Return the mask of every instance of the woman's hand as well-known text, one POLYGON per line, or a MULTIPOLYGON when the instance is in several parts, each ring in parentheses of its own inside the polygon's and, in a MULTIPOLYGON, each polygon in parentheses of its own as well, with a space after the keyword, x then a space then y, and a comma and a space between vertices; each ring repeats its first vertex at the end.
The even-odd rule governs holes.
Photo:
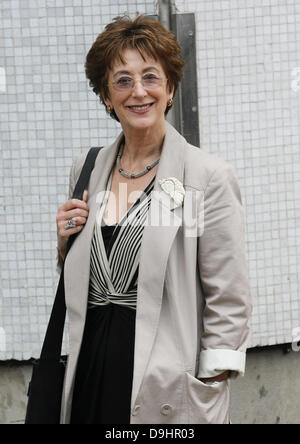
POLYGON ((57 225, 58 243, 57 247, 63 260, 65 255, 67 242, 69 237, 73 234, 77 233, 81 231, 87 220, 89 212, 88 204, 86 203, 89 191, 85 190, 83 196, 83 200, 75 199, 69 199, 66 203, 59 207, 56 219, 57 225), (76 217, 76 227, 72 228, 65 228, 68 220, 76 217))
POLYGON ((213 377, 207 378, 199 378, 201 382, 205 383, 210 382, 219 382, 228 379, 230 372, 231 371, 226 371, 218 375, 213 377))

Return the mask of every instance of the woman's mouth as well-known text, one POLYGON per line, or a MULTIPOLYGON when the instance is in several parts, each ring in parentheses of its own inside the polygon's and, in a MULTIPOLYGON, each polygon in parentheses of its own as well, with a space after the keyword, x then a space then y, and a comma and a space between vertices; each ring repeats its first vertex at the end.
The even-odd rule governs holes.
POLYGON ((128 106, 128 109, 133 112, 137 114, 142 114, 146 113, 150 110, 153 105, 153 103, 150 104, 142 105, 128 106))

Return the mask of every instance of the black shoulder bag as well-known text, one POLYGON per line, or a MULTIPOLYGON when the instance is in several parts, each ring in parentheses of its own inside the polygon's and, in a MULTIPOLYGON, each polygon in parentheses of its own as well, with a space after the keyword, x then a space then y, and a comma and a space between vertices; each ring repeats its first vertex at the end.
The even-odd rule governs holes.
MULTIPOLYGON (((67 357, 61 357, 61 353, 66 312, 64 281, 64 262, 62 269, 54 303, 39 360, 33 361, 33 369, 31 381, 28 390, 28 401, 26 415, 25 424, 60 424, 60 419, 61 405, 63 384, 67 357)), ((82 200, 84 190, 88 188, 89 179, 94 166, 97 155, 101 148, 90 148, 72 197, 78 199, 82 200)), ((72 244, 79 233, 76 233, 68 238, 66 252, 66 256, 72 244)))

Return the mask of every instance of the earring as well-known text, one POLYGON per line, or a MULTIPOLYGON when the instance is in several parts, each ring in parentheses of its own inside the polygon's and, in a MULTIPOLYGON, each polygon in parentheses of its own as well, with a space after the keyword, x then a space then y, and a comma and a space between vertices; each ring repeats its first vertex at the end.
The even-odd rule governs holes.
POLYGON ((167 105, 169 108, 172 107, 173 103, 173 99, 171 97, 168 101, 167 105))
POLYGON ((109 104, 107 107, 107 110, 110 115, 111 114, 113 110, 109 104))

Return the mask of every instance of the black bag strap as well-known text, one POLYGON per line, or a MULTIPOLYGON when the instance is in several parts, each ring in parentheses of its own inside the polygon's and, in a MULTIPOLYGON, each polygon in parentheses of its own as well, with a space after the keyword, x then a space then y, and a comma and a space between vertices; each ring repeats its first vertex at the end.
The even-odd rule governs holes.
MULTIPOLYGON (((41 353, 40 360, 44 361, 53 360, 59 361, 60 360, 66 314, 65 291, 64 286, 64 270, 65 258, 61 269, 62 270, 51 314, 46 333, 41 353)), ((88 188, 91 173, 94 167, 96 158, 99 152, 104 147, 94 147, 89 150, 79 178, 75 187, 72 198, 81 199, 82 201, 84 190, 88 188)), ((68 238, 65 259, 75 239, 79 233, 75 233, 68 238)))

